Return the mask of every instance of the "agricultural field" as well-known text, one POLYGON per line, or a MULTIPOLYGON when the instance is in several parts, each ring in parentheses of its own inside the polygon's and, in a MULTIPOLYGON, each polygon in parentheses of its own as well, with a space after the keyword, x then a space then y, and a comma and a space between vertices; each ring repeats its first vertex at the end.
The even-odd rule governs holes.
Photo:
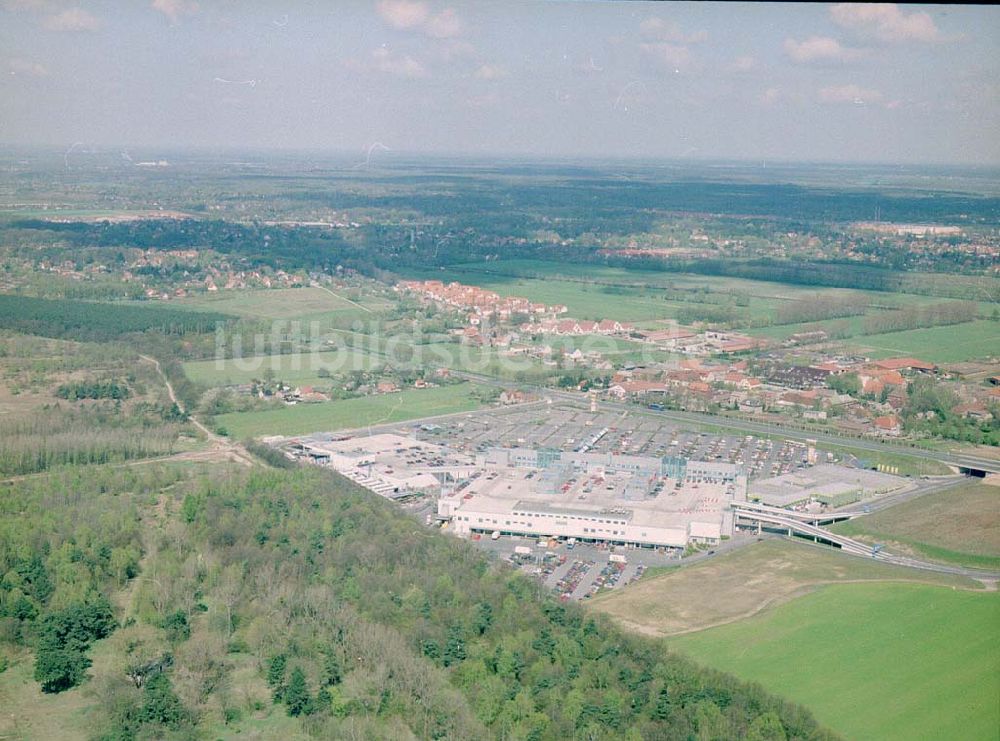
POLYGON ((995 741, 1000 723, 1000 672, 1000 645, 996 640, 996 628, 1000 621, 1000 596, 995 592, 973 592, 919 584, 856 583, 832 585, 743 621, 667 640, 667 646, 706 664, 763 685, 765 689, 807 706, 823 724, 851 739, 878 739, 882 741, 937 741, 944 739, 995 741))
POLYGON ((231 291, 221 291, 215 294, 206 294, 175 301, 175 306, 187 306, 241 316, 263 319, 277 319, 307 321, 324 319, 335 313, 338 317, 363 318, 373 318, 373 313, 387 308, 391 304, 383 299, 363 297, 356 299, 347 296, 347 291, 340 293, 317 287, 231 291))
MULTIPOLYGON (((611 318, 640 324, 675 319, 680 311, 730 301, 735 294, 748 299, 748 305, 737 307, 740 314, 762 324, 775 318, 778 308, 789 302, 820 298, 851 299, 862 305, 870 306, 869 313, 878 313, 891 307, 906 308, 942 303, 948 300, 933 296, 782 284, 738 278, 708 276, 534 260, 512 260, 488 263, 460 263, 437 270, 409 270, 408 277, 457 281, 480 286, 505 296, 516 295, 551 304, 565 304, 574 318, 587 319, 611 318), (693 299, 700 295, 709 301, 664 300, 665 290, 689 291, 693 299)), ((755 328, 750 334, 779 340, 804 329, 800 323, 755 328)), ((863 316, 845 318, 853 332, 861 332, 863 316)), ((980 311, 986 313, 990 305, 980 302, 980 311)))
MULTIPOLYGON (((561 371, 554 365, 546 366, 540 360, 523 355, 507 356, 492 348, 483 348, 453 342, 407 343, 404 335, 399 342, 380 342, 358 335, 357 346, 310 352, 302 352, 185 362, 183 366, 186 374, 193 382, 206 386, 229 386, 249 383, 262 379, 269 371, 275 379, 294 385, 330 386, 331 377, 355 371, 368 371, 386 365, 398 370, 418 368, 433 369, 442 367, 512 378, 516 376, 539 378, 561 371)), ((635 342, 600 336, 574 338, 560 337, 546 338, 545 344, 570 353, 577 348, 602 352, 612 360, 622 362, 646 357, 659 359, 667 356, 635 342)))
POLYGON ((825 548, 778 539, 769 539, 654 578, 646 579, 594 599, 591 604, 595 609, 610 615, 627 628, 651 636, 670 636, 692 632, 745 619, 777 604, 783 603, 827 585, 840 582, 876 581, 881 582, 916 582, 967 589, 977 589, 978 583, 965 578, 898 567, 861 558, 849 557, 825 548))
POLYGON ((883 543, 896 552, 912 551, 918 557, 975 567, 1000 569, 1000 487, 982 484, 969 484, 961 487, 927 495, 874 514, 835 525, 834 531, 866 541, 883 543))
POLYGON ((989 320, 981 320, 962 324, 855 337, 846 344, 853 349, 876 358, 904 355, 913 355, 935 363, 951 363, 983 358, 1000 356, 1000 322, 989 320))
POLYGON ((359 349, 349 348, 310 353, 304 352, 187 362, 183 364, 185 373, 193 382, 207 386, 225 386, 247 384, 263 378, 270 371, 275 379, 296 385, 329 385, 330 378, 317 375, 321 370, 332 374, 368 370, 385 362, 382 358, 359 349))
POLYGON ((428 389, 412 389, 399 392, 317 404, 301 404, 273 410, 229 413, 215 418, 217 426, 224 428, 231 437, 238 439, 257 436, 306 434, 312 432, 359 428, 369 425, 397 422, 418 418, 473 410, 482 404, 474 394, 478 387, 464 383, 428 389))

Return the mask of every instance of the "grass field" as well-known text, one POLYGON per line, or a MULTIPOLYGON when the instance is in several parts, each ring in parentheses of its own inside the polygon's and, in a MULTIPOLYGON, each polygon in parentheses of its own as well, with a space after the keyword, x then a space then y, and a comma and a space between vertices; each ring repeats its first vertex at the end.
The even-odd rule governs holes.
MULTIPOLYGON (((454 280, 483 287, 504 295, 517 295, 552 304, 566 304, 572 317, 584 319, 614 318, 618 320, 643 323, 675 318, 682 308, 698 308, 698 303, 663 299, 665 288, 705 291, 724 301, 733 293, 749 296, 749 305, 738 308, 741 314, 757 320, 773 319, 778 307, 791 301, 824 297, 851 298, 861 305, 908 307, 939 303, 949 300, 931 296, 793 285, 743 279, 532 260, 510 260, 490 263, 462 263, 447 266, 443 269, 408 271, 409 277, 454 280)), ((774 339, 782 339, 802 329, 802 325, 791 324, 756 329, 753 334, 774 339)), ((860 316, 847 319, 855 332, 860 332, 863 320, 860 316)))
POLYGON ((872 542, 884 543, 895 551, 913 551, 915 555, 935 560, 970 566, 995 569, 1000 568, 1000 487, 981 484, 969 485, 925 496, 868 516, 837 524, 833 529, 838 532, 872 542))
MULTIPOLYGON (((54 739, 73 741, 87 739, 87 713, 94 700, 86 697, 82 688, 58 694, 44 694, 33 678, 33 658, 25 652, 8 669, 0 674, 0 739, 43 741, 54 739)), ((91 655, 95 662, 95 668, 100 668, 101 654, 96 646, 91 655)))
POLYGON ((850 739, 888 741, 997 740, 1000 727, 1000 643, 995 640, 1000 619, 1000 594, 974 593, 925 584, 836 584, 745 621, 668 640, 668 646, 706 664, 761 684, 767 689, 808 707, 820 722, 850 739))
POLYGON ((232 413, 216 417, 216 424, 226 429, 230 436, 237 439, 255 436, 307 434, 313 432, 357 428, 375 424, 396 422, 423 417, 471 410, 480 406, 479 400, 473 395, 477 387, 472 384, 462 384, 420 390, 412 389, 400 392, 325 403, 296 405, 274 410, 232 413))
POLYGON ((368 369, 383 364, 385 360, 361 350, 343 348, 338 350, 313 353, 294 353, 231 359, 187 362, 183 364, 185 373, 192 381, 209 386, 222 386, 249 383, 255 379, 262 379, 267 369, 273 373, 275 379, 298 385, 306 384, 320 386, 329 385, 330 379, 318 376, 319 370, 325 370, 332 374, 368 369))
POLYGON ((367 299, 353 300, 317 287, 280 289, 228 291, 201 295, 175 301, 176 306, 188 306, 241 316, 265 319, 297 319, 301 321, 319 320, 333 313, 354 318, 372 318, 375 311, 386 308, 389 303, 380 299, 367 299))
POLYGON ((591 601, 593 607, 612 616, 629 629, 652 636, 666 636, 695 631, 745 618, 775 604, 782 603, 829 583, 872 580, 883 581, 908 581, 976 589, 977 583, 961 577, 918 571, 845 555, 832 550, 784 540, 770 539, 656 577, 642 580, 624 589, 609 592, 591 601))
POLYGON ((1000 356, 1000 322, 989 320, 980 320, 962 324, 855 337, 848 341, 847 345, 874 357, 883 357, 905 355, 914 355, 926 360, 937 363, 959 362, 973 359, 1000 356))

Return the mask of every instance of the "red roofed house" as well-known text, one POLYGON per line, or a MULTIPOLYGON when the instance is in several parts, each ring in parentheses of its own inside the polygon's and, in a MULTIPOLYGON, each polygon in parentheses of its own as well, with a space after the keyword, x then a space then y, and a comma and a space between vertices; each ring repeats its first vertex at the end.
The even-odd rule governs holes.
POLYGON ((608 393, 613 396, 620 398, 627 396, 634 396, 645 395, 649 393, 665 393, 667 389, 665 383, 654 381, 645 381, 637 380, 635 381, 625 381, 609 388, 608 393))
POLYGON ((877 397, 881 395, 886 385, 878 378, 868 378, 863 381, 862 388, 862 393, 873 395, 877 397))
POLYGON ((898 436, 901 432, 901 425, 899 419, 893 415, 883 416, 875 418, 874 423, 876 429, 880 434, 888 436, 898 436))
POLYGON ((905 357, 901 358, 891 358, 875 361, 874 365, 883 370, 904 370, 904 369, 928 372, 934 371, 937 367, 934 364, 911 357, 905 357))
POLYGON ((955 406, 952 410, 952 412, 963 417, 970 418, 982 421, 987 421, 992 419, 992 415, 983 403, 972 402, 955 406))

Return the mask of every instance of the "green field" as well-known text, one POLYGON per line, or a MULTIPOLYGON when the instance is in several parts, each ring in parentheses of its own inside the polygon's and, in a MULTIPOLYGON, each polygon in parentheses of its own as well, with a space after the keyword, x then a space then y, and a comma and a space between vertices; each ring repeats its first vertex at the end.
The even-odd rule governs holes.
POLYGON ((974 567, 1000 569, 1000 487, 980 484, 971 484, 924 496, 877 513, 832 526, 835 531, 872 542, 883 543, 896 552, 913 551, 917 556, 974 567))
MULTIPOLYGON (((573 318, 588 319, 613 318, 617 320, 644 323, 674 319, 682 308, 698 308, 699 303, 663 299, 663 289, 705 292, 724 302, 734 293, 749 297, 749 305, 737 307, 740 314, 761 322, 772 320, 778 307, 790 301, 809 299, 819 296, 855 299, 859 304, 880 307, 905 307, 940 303, 949 300, 931 296, 847 289, 791 285, 743 279, 533 260, 506 260, 493 263, 462 263, 435 270, 407 270, 408 277, 449 281, 453 280, 486 288, 505 296, 516 295, 551 304, 565 304, 573 318)), ((753 334, 774 339, 782 339, 803 329, 803 325, 793 324, 753 329, 753 334)), ((862 317, 847 318, 853 331, 859 332, 863 321, 862 317)))
POLYGON ((966 741, 996 741, 1000 727, 1000 643, 996 639, 1000 618, 1000 595, 913 584, 836 584, 744 621, 668 640, 669 647, 704 663, 744 679, 760 682, 766 689, 807 706, 823 724, 856 741, 940 741, 951 738, 966 741))
POLYGON ((226 429, 230 436, 239 439, 256 436, 305 434, 313 432, 357 428, 376 424, 398 422, 417 418, 473 410, 482 404, 473 394, 478 387, 465 383, 429 389, 411 389, 400 392, 325 403, 295 405, 273 410, 230 413, 216 417, 216 424, 226 429))
POLYGON ((389 306, 389 302, 379 299, 353 299, 347 296, 348 291, 332 293, 319 287, 226 291, 210 294, 204 294, 173 302, 178 306, 189 306, 242 316, 264 319, 293 319, 301 321, 320 320, 332 314, 354 318, 373 318, 373 313, 389 306))
POLYGON ((980 320, 963 324, 855 337, 847 342, 850 347, 876 358, 905 355, 913 355, 935 363, 960 362, 973 359, 1000 356, 1000 322, 989 320, 980 320))
POLYGON ((852 337, 862 334, 865 316, 853 316, 839 319, 825 320, 795 324, 776 325, 749 329, 746 333, 752 336, 779 341, 784 340, 794 334, 822 329, 834 323, 845 323, 852 337))
POLYGON ((220 386, 244 384, 261 379, 269 369, 274 375, 274 379, 284 381, 290 384, 325 386, 330 384, 330 380, 319 376, 318 371, 325 370, 331 374, 370 369, 386 362, 379 357, 358 349, 342 348, 338 350, 313 353, 294 353, 249 357, 245 358, 186 362, 183 366, 186 374, 193 382, 209 386, 220 386))

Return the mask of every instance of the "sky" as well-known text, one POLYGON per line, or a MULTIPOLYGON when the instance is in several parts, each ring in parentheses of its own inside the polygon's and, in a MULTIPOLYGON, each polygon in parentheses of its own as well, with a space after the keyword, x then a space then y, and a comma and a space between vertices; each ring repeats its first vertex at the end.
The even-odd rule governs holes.
POLYGON ((333 0, 329 2, 230 0, 0 0, 0 143, 177 150, 186 147, 551 156, 999 165, 1000 161, 1000 9, 988 6, 590 2, 438 2, 434 0, 333 0))

